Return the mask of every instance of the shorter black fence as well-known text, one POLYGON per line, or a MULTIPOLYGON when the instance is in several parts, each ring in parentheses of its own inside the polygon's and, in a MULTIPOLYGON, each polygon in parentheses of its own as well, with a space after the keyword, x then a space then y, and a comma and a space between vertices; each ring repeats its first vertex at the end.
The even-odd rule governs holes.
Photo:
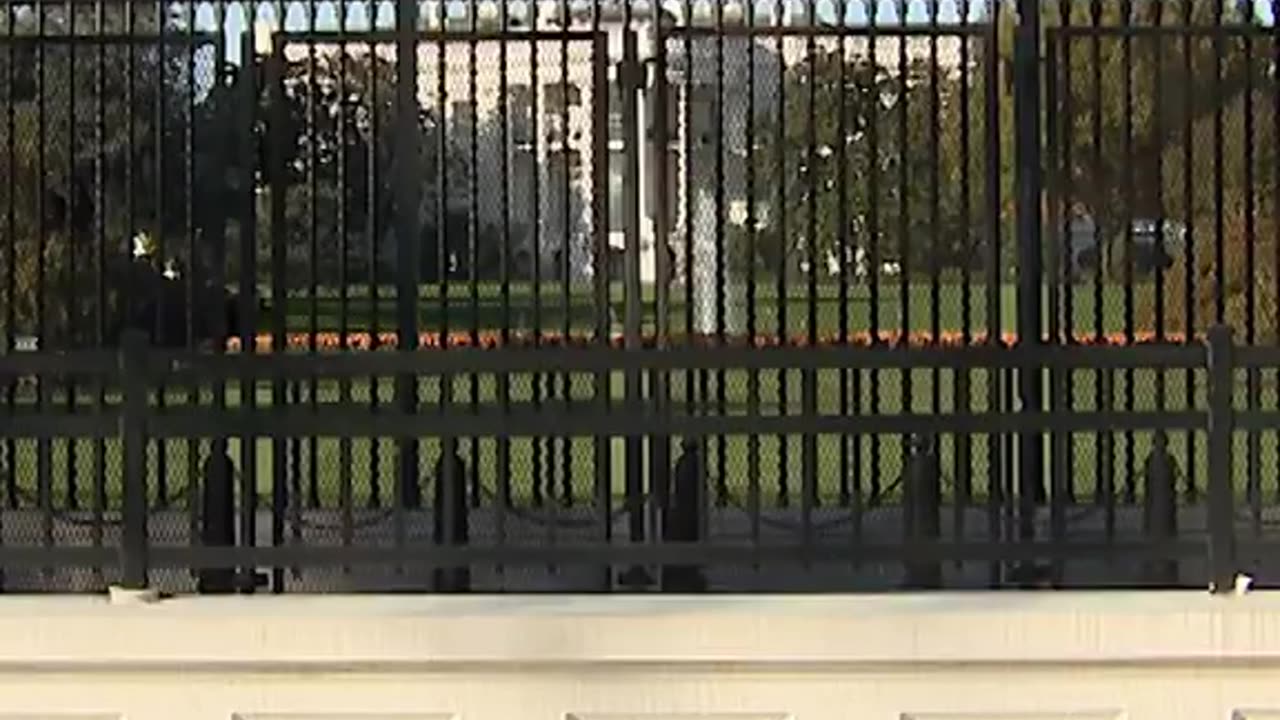
POLYGON ((635 351, 599 347, 321 354, 225 355, 159 352, 132 335, 119 351, 18 354, 0 358, 0 380, 15 388, 0 427, 10 487, 35 486, 33 508, 11 501, 0 512, 0 563, 9 589, 50 590, 59 571, 80 567, 93 575, 80 589, 106 586, 187 588, 171 574, 181 570, 204 592, 299 589, 503 590, 520 589, 634 590, 655 582, 665 590, 843 590, 892 587, 1191 585, 1229 588, 1240 571, 1265 581, 1280 540, 1269 537, 1261 482, 1238 482, 1237 438, 1280 427, 1280 411, 1237 409, 1238 378, 1280 365, 1280 349, 1234 346, 1228 329, 1216 328, 1203 345, 776 348, 682 348, 635 351), (869 414, 822 410, 826 402, 805 402, 802 412, 777 411, 754 390, 744 408, 686 407, 670 389, 680 374, 744 372, 751 378, 780 369, 801 374, 804 397, 815 400, 821 372, 990 373, 990 379, 1035 372, 1061 398, 1074 372, 1140 371, 1204 373, 1204 400, 1180 409, 1117 411, 1056 402, 1049 410, 1001 408, 869 414), (507 480, 517 438, 574 438, 590 450, 591 498, 575 506, 523 499, 507 480), (908 438, 901 474, 834 506, 826 504, 818 437, 861 440, 890 436, 908 438), (1152 436, 1141 487, 1127 509, 1110 482, 1098 478, 1092 503, 1079 499, 1069 460, 1076 435, 1140 433, 1152 436), (334 438, 343 475, 336 499, 308 504, 287 474, 298 470, 288 444, 334 438), (363 507, 352 468, 368 459, 349 444, 362 437, 393 443, 396 472, 388 506, 363 507), (800 438, 797 504, 771 501, 756 469, 769 438, 800 438), (540 405, 514 402, 510 382, 530 372, 582 377, 608 390, 540 405), (394 402, 298 399, 292 384, 302 378, 349 384, 364 378, 394 378, 394 402), (188 462, 198 468, 184 504, 156 495, 156 469, 171 441, 196 443, 188 462), (945 482, 941 459, 979 437, 991 440, 986 486, 945 482), (1181 492, 1169 438, 1179 434, 1205 438, 1203 495, 1192 479, 1181 492), (716 443, 743 436, 747 487, 737 510, 711 490, 737 467, 716 443), (1001 441, 1039 436, 1050 450, 1044 473, 1021 477, 1001 441), (423 383, 492 377, 493 402, 447 391, 421 402, 423 383), (73 489, 59 505, 59 457, 74 477, 89 463, 101 469, 86 510, 73 489), (524 569, 564 582, 498 582, 524 569), (19 443, 34 447, 35 472, 20 467, 19 443), (65 461, 77 442, 90 443, 90 460, 65 461), (361 566, 385 570, 379 581, 359 580, 361 566), (305 582, 308 571, 322 568, 331 582, 305 582), (492 463, 477 449, 478 438, 493 443, 492 463), (194 401, 174 402, 171 388, 185 388, 194 401), (712 454, 720 465, 718 483, 707 476, 712 454), (978 580, 957 568, 981 568, 978 580), (258 508, 264 489, 270 508, 258 508))

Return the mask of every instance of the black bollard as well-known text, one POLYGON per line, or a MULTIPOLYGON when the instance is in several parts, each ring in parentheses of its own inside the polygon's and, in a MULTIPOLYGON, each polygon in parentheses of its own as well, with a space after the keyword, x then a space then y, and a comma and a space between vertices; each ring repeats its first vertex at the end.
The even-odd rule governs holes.
MULTIPOLYGON (((408 482, 402 483, 399 489, 400 498, 402 507, 407 510, 420 510, 422 507, 422 489, 415 474, 412 482, 408 482)), ((441 477, 442 464, 438 461, 434 470, 435 477, 441 477)))
MULTIPOLYGON (((1177 537, 1177 507, 1176 464, 1169 452, 1167 434, 1160 430, 1156 435, 1152 450, 1145 461, 1143 472, 1146 484, 1144 508, 1144 531, 1151 541, 1170 541, 1177 537)), ((1162 586, 1174 586, 1178 584, 1179 572, 1178 561, 1170 556, 1152 560, 1147 565, 1147 577, 1150 583, 1162 586)))
MULTIPOLYGON (((232 547, 236 542, 234 492, 235 467, 229 453, 225 439, 214 440, 211 454, 204 462, 200 473, 203 479, 202 498, 202 519, 200 535, 201 544, 206 547, 232 547)), ((198 573, 198 592, 202 594, 227 594, 237 591, 237 576, 235 568, 203 568, 198 573)))
MULTIPOLYGON (((469 536, 469 508, 467 492, 467 465, 460 455, 454 442, 446 442, 434 468, 435 476, 433 502, 433 542, 438 545, 465 546, 469 536)), ((436 592, 451 593, 467 592, 470 587, 470 568, 462 566, 445 568, 436 568, 433 573, 436 592)))
MULTIPOLYGON (((686 438, 682 446, 683 451, 674 468, 671 490, 663 514, 663 539, 667 542, 694 543, 703 538, 702 519, 705 501, 705 471, 699 438, 686 438)), ((662 591, 688 593, 706 591, 706 580, 701 568, 694 565, 668 565, 663 568, 662 579, 662 591)))
MULTIPOLYGON (((909 460, 906 467, 907 475, 904 485, 904 532, 908 543, 936 542, 940 538, 941 496, 940 462, 933 437, 917 436, 912 440, 909 460)), ((911 589, 936 589, 942 586, 941 563, 933 560, 922 561, 914 560, 906 564, 905 585, 911 589)))

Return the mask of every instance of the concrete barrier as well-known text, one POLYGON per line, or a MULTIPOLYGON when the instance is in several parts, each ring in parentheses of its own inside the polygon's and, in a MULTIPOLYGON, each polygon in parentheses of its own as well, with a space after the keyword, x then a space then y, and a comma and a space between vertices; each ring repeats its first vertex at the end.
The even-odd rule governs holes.
POLYGON ((151 605, 110 606, 105 599, 69 596, 0 598, 0 719, 367 720, 833 720, 837 718, 899 720, 1256 720, 1280 715, 1280 593, 1215 598, 1201 592, 899 594, 876 596, 529 597, 229 596, 167 600, 151 605))

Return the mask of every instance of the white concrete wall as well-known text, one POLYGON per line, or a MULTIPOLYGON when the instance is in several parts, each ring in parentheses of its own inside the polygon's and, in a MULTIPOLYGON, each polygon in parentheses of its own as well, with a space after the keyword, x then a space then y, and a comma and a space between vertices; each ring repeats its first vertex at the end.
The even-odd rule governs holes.
POLYGON ((268 597, 171 600, 148 606, 110 607, 104 600, 68 597, 0 599, 0 719, 265 720, 821 720, 841 718, 896 720, 1257 720, 1280 716, 1280 595, 1261 593, 1224 599, 1197 592, 802 597, 642 598, 549 596, 517 598, 268 597))

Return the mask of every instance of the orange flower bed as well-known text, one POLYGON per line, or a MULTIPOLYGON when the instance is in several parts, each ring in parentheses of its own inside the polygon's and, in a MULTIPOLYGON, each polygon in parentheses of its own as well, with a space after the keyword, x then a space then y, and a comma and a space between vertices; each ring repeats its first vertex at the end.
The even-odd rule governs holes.
MULTIPOLYGON (((418 339, 419 349, 478 347, 489 349, 505 347, 573 346, 582 347, 596 346, 599 342, 591 335, 565 335, 558 333, 512 333, 504 340, 502 334, 489 331, 474 336, 465 331, 442 336, 438 333, 421 333, 418 339)), ((829 335, 818 340, 818 347, 868 347, 874 345, 894 347, 950 347, 977 346, 988 344, 986 333, 975 333, 966 338, 963 333, 951 331, 936 336, 922 332, 907 334, 886 331, 874 338, 867 332, 852 333, 845 339, 837 335, 829 335)), ((392 332, 378 334, 322 332, 318 333, 289 333, 285 338, 285 349, 294 351, 391 350, 398 346, 398 335, 392 332)), ((1131 339, 1120 333, 1100 337, 1093 334, 1079 334, 1068 341, 1074 344, 1116 346, 1157 343, 1180 344, 1187 339, 1180 333, 1167 333, 1160 337, 1152 332, 1141 332, 1131 339)), ((753 339, 742 335, 721 338, 715 335, 674 335, 669 339, 673 344, 686 345, 745 347, 752 344, 753 339)), ((759 335, 754 338, 754 346, 764 348, 786 345, 804 347, 810 345, 807 335, 795 335, 786 339, 776 335, 759 335)), ((255 339, 256 353, 271 353, 274 347, 274 338, 269 334, 260 334, 255 339)), ((1018 344, 1017 333, 1005 333, 997 341, 1005 347, 1018 344)), ((230 338, 227 344, 227 351, 240 352, 240 338, 230 338)), ((614 347, 624 347, 624 337, 614 333, 608 343, 614 347)), ((650 334, 641 340, 645 347, 655 346, 656 338, 650 334)))

